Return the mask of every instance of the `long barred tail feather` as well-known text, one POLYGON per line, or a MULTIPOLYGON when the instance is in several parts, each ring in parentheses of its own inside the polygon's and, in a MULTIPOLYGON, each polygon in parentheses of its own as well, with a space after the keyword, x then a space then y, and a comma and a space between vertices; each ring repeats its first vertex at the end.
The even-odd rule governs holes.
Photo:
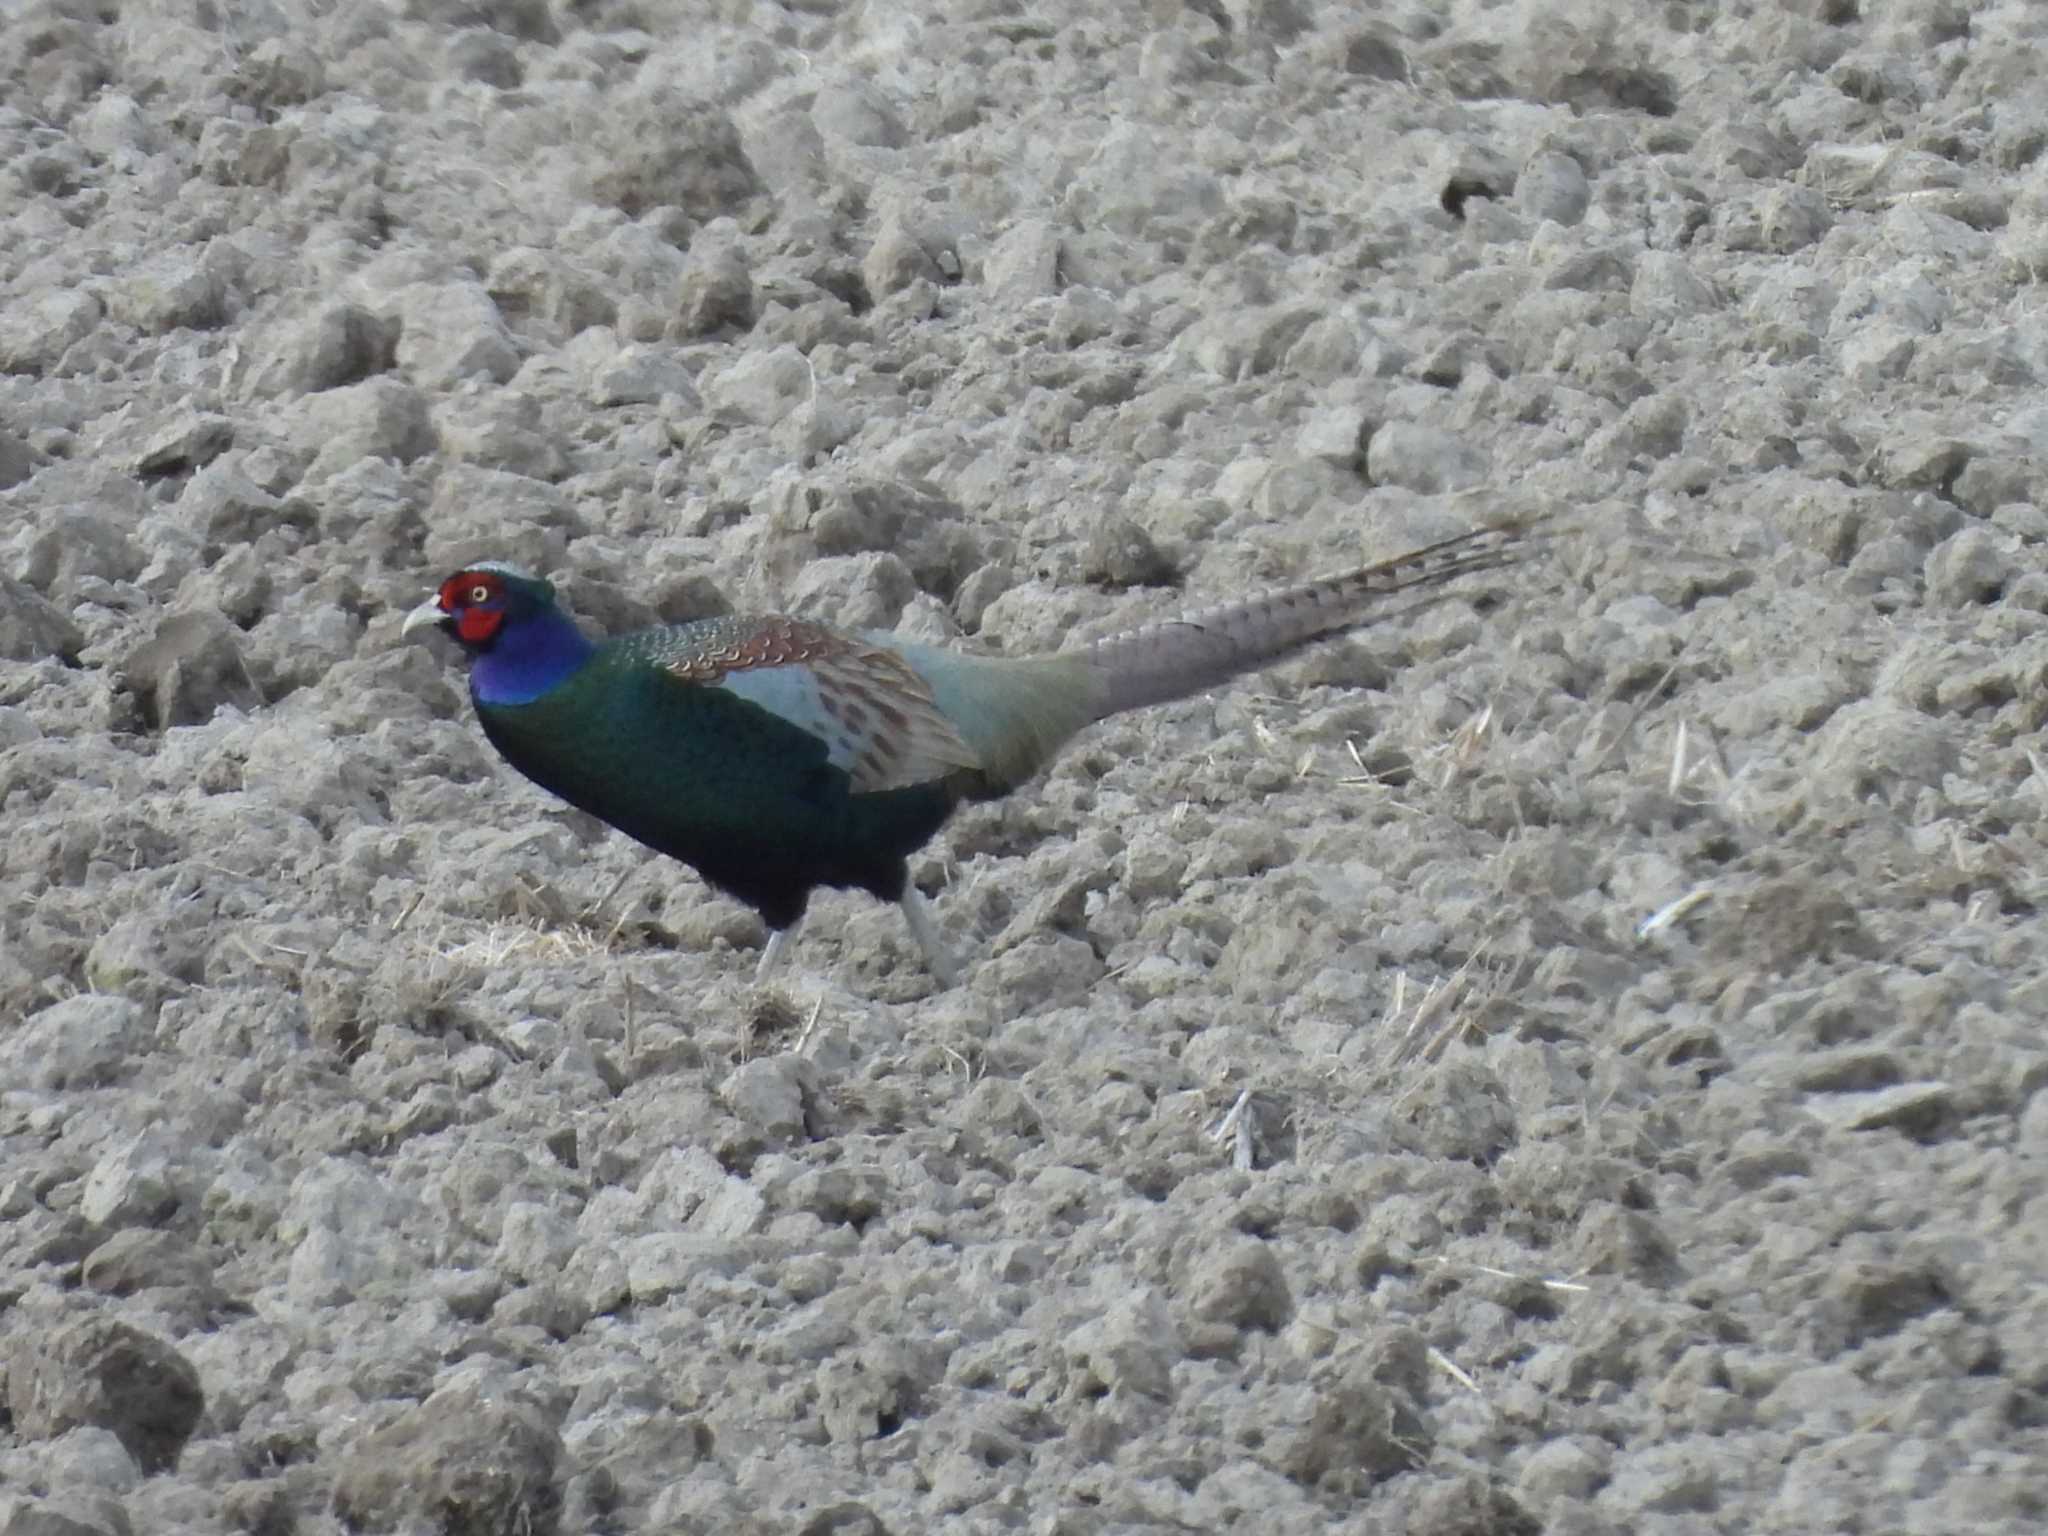
POLYGON ((1197 693, 1321 639, 1359 627, 1391 596, 1444 585, 1460 577, 1503 568, 1524 558, 1541 535, 1526 525, 1479 528, 1360 568, 1099 640, 1072 654, 1086 660, 1098 680, 1095 719, 1197 693))

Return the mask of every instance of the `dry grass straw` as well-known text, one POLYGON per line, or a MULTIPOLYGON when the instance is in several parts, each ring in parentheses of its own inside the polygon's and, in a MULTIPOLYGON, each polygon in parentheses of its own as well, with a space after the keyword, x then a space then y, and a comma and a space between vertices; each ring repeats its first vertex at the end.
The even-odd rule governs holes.
POLYGON ((1385 1020, 1386 1029, 1394 1037, 1381 1062, 1382 1069, 1391 1072, 1418 1060, 1428 1063, 1439 1061, 1453 1040, 1466 1033, 1476 1042, 1483 1042, 1491 1032, 1481 1021, 1478 1013, 1497 994, 1493 987, 1481 984, 1488 974, 1482 967, 1488 951, 1482 945, 1450 976, 1431 982, 1410 1011, 1408 1003, 1409 985, 1406 971, 1397 973, 1385 1020))
POLYGON ((1256 1153, 1261 1142, 1257 1111, 1250 1088, 1244 1088, 1238 1095, 1231 1108, 1206 1133, 1209 1140, 1230 1146, 1232 1166, 1242 1172, 1251 1172, 1255 1165, 1256 1153))

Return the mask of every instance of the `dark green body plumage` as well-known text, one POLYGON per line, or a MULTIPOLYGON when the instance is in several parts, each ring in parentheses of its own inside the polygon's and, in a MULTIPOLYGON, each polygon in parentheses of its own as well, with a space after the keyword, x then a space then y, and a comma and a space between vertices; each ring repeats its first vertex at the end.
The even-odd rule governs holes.
POLYGON ((902 898, 907 880, 907 857, 931 838, 954 808, 956 796, 942 783, 854 795, 850 773, 831 763, 821 738, 728 691, 683 683, 626 646, 601 645, 580 673, 529 704, 474 703, 486 734, 508 762, 545 788, 647 845, 691 865, 711 884, 757 909, 772 929, 793 926, 816 886, 862 889, 892 903, 902 898))

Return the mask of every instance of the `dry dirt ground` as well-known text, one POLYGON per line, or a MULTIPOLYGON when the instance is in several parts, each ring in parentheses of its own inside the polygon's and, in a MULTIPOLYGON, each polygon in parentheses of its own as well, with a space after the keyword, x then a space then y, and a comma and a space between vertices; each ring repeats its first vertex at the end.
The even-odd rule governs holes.
POLYGON ((0 1532, 790 1532, 2037 1533, 2048 1520, 2047 574, 2048 12, 2026 0, 1399 4, 1288 0, 449 3, 445 0, 4 0, 0 57, 0 1532), (763 607, 1026 651, 1391 552, 1504 513, 1552 520, 1540 559, 1463 597, 1207 697, 1100 726, 1012 801, 962 814, 916 870, 971 978, 936 993, 896 912, 842 896, 820 901, 783 994, 751 990, 759 923, 506 771, 479 735, 445 646, 399 642, 399 616, 457 561, 490 553, 546 568, 606 628, 763 607))

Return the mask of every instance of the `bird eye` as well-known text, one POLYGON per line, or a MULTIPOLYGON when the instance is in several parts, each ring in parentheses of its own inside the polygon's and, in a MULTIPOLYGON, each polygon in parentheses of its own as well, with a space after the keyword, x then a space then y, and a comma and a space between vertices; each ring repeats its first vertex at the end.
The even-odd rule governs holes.
POLYGON ((489 601, 491 594, 489 588, 480 584, 470 588, 469 599, 471 603, 480 605, 489 601))

